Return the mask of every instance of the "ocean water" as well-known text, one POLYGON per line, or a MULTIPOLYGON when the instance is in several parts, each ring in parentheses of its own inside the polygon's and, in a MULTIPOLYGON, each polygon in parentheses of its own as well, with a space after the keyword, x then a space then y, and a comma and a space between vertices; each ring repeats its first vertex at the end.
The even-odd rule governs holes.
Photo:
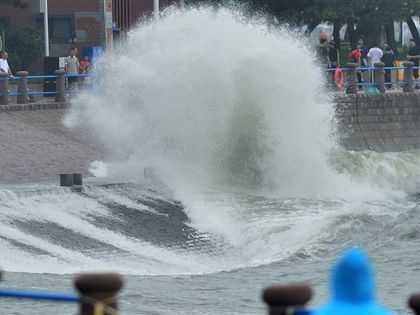
MULTIPOLYGON (((314 62, 313 53, 295 29, 269 27, 263 18, 253 18, 223 7, 166 11, 160 19, 139 24, 115 50, 106 53, 96 67, 101 79, 96 92, 85 92, 75 101, 65 120, 69 126, 88 125, 97 135, 98 139, 112 154, 104 161, 91 161, 92 178, 86 179, 82 192, 73 192, 50 182, 9 185, 3 183, 0 188, 0 267, 6 271, 3 287, 72 291, 72 281, 78 272, 115 271, 124 274, 126 285, 120 297, 122 314, 264 314, 266 310, 260 298, 262 288, 274 283, 307 282, 316 290, 312 308, 328 299, 329 270, 344 249, 354 245, 363 247, 370 257, 377 273, 378 295, 380 302, 397 311, 406 311, 407 296, 418 289, 420 223, 418 204, 420 152, 383 153, 347 151, 339 145, 332 103, 323 88, 323 75, 314 62)), ((10 314, 75 314, 76 305, 0 300, 0 308, 10 314)))

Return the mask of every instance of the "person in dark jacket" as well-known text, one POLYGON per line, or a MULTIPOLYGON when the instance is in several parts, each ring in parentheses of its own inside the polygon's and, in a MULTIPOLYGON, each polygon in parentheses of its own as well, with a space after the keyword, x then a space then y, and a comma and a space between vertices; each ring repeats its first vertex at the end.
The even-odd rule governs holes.
POLYGON ((334 41, 330 41, 329 52, 329 56, 330 64, 331 68, 335 68, 340 65, 340 60, 339 51, 337 47, 336 46, 334 41))
MULTIPOLYGON (((387 46, 381 59, 381 60, 384 64, 385 67, 394 67, 395 65, 395 57, 391 47, 387 46)), ((385 83, 391 83, 391 71, 390 69, 386 69, 385 72, 385 83)), ((389 84, 387 85, 387 89, 393 87, 389 84)))
MULTIPOLYGON (((420 61, 420 47, 417 46, 415 41, 414 39, 410 39, 409 46, 409 51, 407 57, 408 61, 410 61, 414 63, 414 67, 419 67, 420 61)), ((418 68, 413 70, 413 75, 417 84, 416 84, 415 88, 418 89, 420 88, 420 83, 419 72, 418 68)))

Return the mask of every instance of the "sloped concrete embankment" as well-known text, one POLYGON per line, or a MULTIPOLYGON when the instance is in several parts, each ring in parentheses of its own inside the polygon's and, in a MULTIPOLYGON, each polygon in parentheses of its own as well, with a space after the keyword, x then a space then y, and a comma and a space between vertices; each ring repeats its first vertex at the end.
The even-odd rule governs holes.
POLYGON ((102 146, 96 141, 93 133, 87 129, 69 129, 62 123, 66 110, 66 104, 49 103, 45 104, 0 106, 0 183, 34 182, 48 180, 58 180, 58 174, 68 172, 76 172, 87 174, 90 163, 105 156, 105 152, 102 146))
POLYGON ((420 149, 420 94, 416 93, 390 93, 388 94, 368 94, 346 95, 339 96, 335 98, 336 108, 336 115, 339 125, 339 129, 341 138, 340 142, 346 149, 358 151, 363 150, 371 150, 381 152, 402 151, 420 149))
MULTIPOLYGON (((68 105, 57 103, 38 104, 0 106, 0 183, 36 182, 46 180, 58 180, 59 173, 79 173, 88 174, 88 169, 92 161, 105 158, 107 154, 104 147, 99 144, 92 130, 86 129, 69 129, 62 123, 68 105)), ((344 95, 335 97, 336 115, 339 124, 340 140, 343 146, 350 150, 372 150, 382 152, 420 149, 420 94, 412 93, 394 93, 396 94, 344 95)))

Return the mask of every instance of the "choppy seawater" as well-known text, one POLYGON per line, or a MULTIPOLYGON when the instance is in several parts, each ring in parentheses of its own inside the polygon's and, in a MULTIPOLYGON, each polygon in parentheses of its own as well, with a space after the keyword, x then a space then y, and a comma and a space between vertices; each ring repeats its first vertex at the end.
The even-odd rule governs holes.
MULTIPOLYGON (((262 288, 274 283, 305 282, 314 287, 316 293, 312 305, 318 305, 327 300, 329 271, 333 263, 345 248, 354 245, 362 246, 370 256, 377 274, 379 301, 395 310, 406 310, 406 298, 417 289, 420 273, 418 248, 420 233, 418 196, 412 195, 396 200, 360 202, 349 202, 342 200, 276 199, 234 192, 205 191, 206 210, 212 214, 205 218, 209 232, 197 229, 198 223, 186 216, 181 204, 172 198, 167 187, 146 183, 104 184, 92 179, 80 194, 48 184, 15 187, 1 190, 0 209, 1 224, 0 235, 1 256, 0 265, 6 272, 2 287, 44 290, 72 291, 73 274, 82 271, 117 271, 125 274, 126 285, 120 297, 122 314, 265 314, 265 307, 260 299, 262 288), (212 216, 216 222, 210 222, 212 216)), ((74 314, 76 305, 14 300, 0 300, 0 308, 11 314, 44 314, 49 313, 74 314)))

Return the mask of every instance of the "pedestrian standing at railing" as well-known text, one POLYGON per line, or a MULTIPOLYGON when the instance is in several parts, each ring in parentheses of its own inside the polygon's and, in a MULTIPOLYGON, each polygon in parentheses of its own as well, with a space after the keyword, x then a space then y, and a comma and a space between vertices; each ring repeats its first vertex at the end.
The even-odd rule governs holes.
POLYGON ((380 49, 378 44, 375 44, 369 51, 367 55, 369 59, 369 64, 372 68, 376 62, 377 63, 381 62, 381 59, 383 55, 383 53, 382 49, 380 49))
POLYGON ((80 66, 79 61, 75 54, 76 53, 74 49, 70 49, 69 54, 65 61, 65 70, 67 75, 74 75, 76 76, 71 76, 67 78, 68 80, 68 86, 70 90, 77 90, 77 77, 80 66))
MULTIPOLYGON (((357 46, 360 47, 361 52, 362 54, 361 63, 360 67, 368 67, 368 57, 367 55, 369 51, 369 47, 365 44, 363 38, 361 37, 359 37, 357 41, 357 46)), ((361 73, 363 82, 365 82, 369 81, 369 72, 367 71, 362 71, 361 73)))
MULTIPOLYGON (((83 60, 80 63, 80 74, 85 75, 89 73, 91 68, 91 64, 89 61, 89 56, 85 55, 83 60)), ((89 77, 83 77, 82 80, 82 85, 84 86, 90 83, 89 77)))
POLYGON ((383 49, 382 49, 385 54, 385 51, 388 51, 388 48, 390 48, 390 52, 395 56, 396 55, 392 49, 387 42, 384 42, 383 45, 383 49))
MULTIPOLYGON (((358 46, 353 48, 350 53, 348 57, 348 61, 351 63, 356 63, 358 68, 361 67, 362 59, 362 55, 361 48, 358 44, 358 46)), ((363 83, 363 80, 362 73, 359 69, 357 72, 357 78, 360 90, 363 88, 361 84, 363 83)))
MULTIPOLYGON (((409 51, 407 57, 408 61, 410 61, 414 63, 414 67, 419 67, 420 59, 420 47, 417 46, 415 41, 414 39, 410 39, 409 44, 409 51)), ((419 76, 419 72, 418 68, 413 70, 413 75, 417 83, 420 83, 419 76)), ((420 89, 420 85, 416 83, 415 89, 420 89)))
MULTIPOLYGON (((387 46, 386 45, 385 50, 381 59, 384 64, 385 67, 394 67, 395 65, 395 57, 391 47, 387 46)), ((385 83, 390 83, 391 81, 391 69, 385 69, 385 83)), ((386 85, 389 90, 392 86, 388 84, 389 85, 386 85)))
POLYGON ((329 52, 327 39, 327 35, 324 31, 319 34, 319 44, 317 48, 317 55, 319 60, 323 67, 328 68, 331 66, 329 56, 329 52))
POLYGON ((357 43, 357 48, 358 46, 360 50, 362 55, 361 62, 361 67, 367 67, 368 65, 368 57, 367 55, 369 51, 369 47, 365 44, 362 38, 358 38, 357 43))
MULTIPOLYGON (((338 67, 339 67, 339 52, 336 46, 334 41, 330 41, 328 50, 328 54, 330 63, 330 68, 335 69, 338 67)), ((335 71, 332 71, 331 74, 331 82, 332 84, 336 81, 334 79, 335 71)))
POLYGON ((5 73, 9 76, 9 77, 14 78, 13 74, 12 73, 7 60, 8 56, 8 53, 4 51, 2 53, 1 51, 0 66, 0 72, 5 73))
MULTIPOLYGON (((375 45, 371 48, 370 49, 367 55, 368 56, 369 64, 370 67, 374 67, 375 63, 377 63, 381 62, 381 59, 383 55, 383 51, 380 49, 378 44, 376 42, 375 45)), ((373 75, 374 75, 374 71, 371 71, 371 81, 373 84, 374 80, 373 75)))

